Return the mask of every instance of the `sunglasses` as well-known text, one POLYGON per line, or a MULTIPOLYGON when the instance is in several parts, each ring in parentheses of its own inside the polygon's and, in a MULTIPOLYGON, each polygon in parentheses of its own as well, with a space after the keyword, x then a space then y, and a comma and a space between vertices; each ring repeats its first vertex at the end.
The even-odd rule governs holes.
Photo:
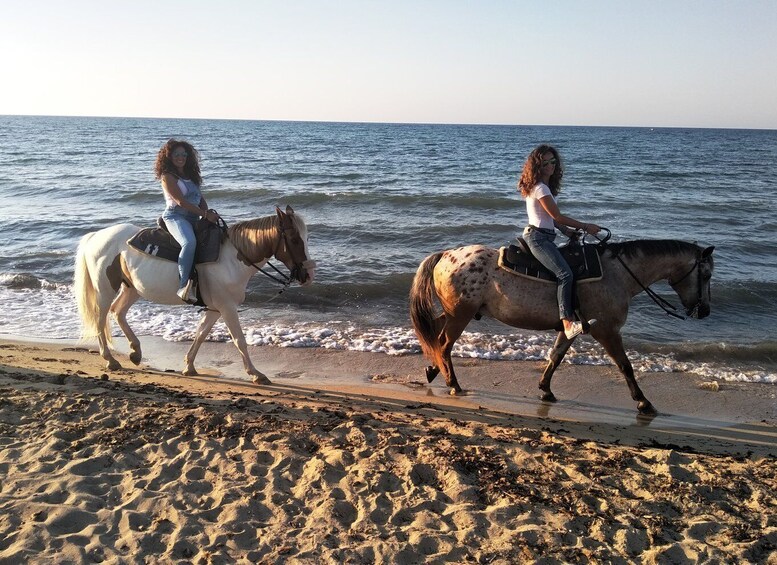
POLYGON ((188 153, 185 151, 177 151, 173 153, 172 152, 172 157, 175 158, 183 157, 184 158, 188 157, 188 153))
POLYGON ((556 165, 557 163, 557 159, 553 158, 550 159, 542 161, 542 165, 543 167, 549 165, 549 164, 556 165))

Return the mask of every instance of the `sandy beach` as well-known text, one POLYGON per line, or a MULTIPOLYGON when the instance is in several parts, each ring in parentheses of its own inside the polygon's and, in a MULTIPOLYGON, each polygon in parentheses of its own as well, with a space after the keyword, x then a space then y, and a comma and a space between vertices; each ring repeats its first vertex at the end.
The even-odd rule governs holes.
POLYGON ((706 382, 690 374, 640 374, 640 385, 661 414, 653 419, 639 419, 624 382, 614 367, 564 366, 554 378, 555 406, 537 401, 536 385, 542 363, 455 359, 465 396, 450 397, 443 382, 424 383, 422 358, 311 349, 251 348, 254 361, 274 382, 261 388, 244 379, 231 344, 207 343, 200 354, 200 377, 178 375, 187 344, 145 340, 144 362, 137 369, 122 355, 123 370, 107 373, 99 357, 82 344, 0 339, 0 563, 441 563, 594 562, 685 563, 777 563, 777 386, 706 382))

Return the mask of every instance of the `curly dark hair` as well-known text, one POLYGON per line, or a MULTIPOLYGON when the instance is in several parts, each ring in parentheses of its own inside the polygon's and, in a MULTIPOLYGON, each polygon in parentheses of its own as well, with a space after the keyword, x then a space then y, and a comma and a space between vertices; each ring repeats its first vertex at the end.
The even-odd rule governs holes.
POLYGON ((182 140, 170 139, 162 147, 159 151, 156 160, 154 170, 156 179, 161 179, 164 174, 171 174, 177 177, 180 176, 171 159, 172 153, 179 147, 184 148, 188 155, 186 161, 184 168, 184 176, 193 181, 200 187, 202 183, 202 179, 200 171, 199 157, 198 153, 190 143, 182 140))
POLYGON ((524 198, 528 196, 534 188, 541 180, 542 156, 548 152, 552 153, 556 160, 556 164, 554 172, 549 180, 548 185, 553 195, 557 195, 560 191, 563 174, 563 168, 560 155, 555 148, 547 144, 543 144, 534 149, 526 159, 518 185, 518 189, 524 198))

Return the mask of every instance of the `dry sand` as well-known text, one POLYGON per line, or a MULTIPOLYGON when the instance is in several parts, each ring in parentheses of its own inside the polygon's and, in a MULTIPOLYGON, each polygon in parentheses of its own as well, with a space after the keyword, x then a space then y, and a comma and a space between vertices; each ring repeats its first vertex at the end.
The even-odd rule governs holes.
POLYGON ((443 563, 594 562, 619 563, 777 563, 777 411, 773 385, 721 385, 714 391, 691 375, 641 375, 640 385, 662 414, 653 420, 638 419, 625 385, 613 367, 563 367, 553 387, 561 402, 551 406, 535 400, 540 364, 456 360, 462 385, 471 393, 451 399, 442 383, 424 384, 421 357, 253 347, 254 360, 276 383, 262 388, 239 379, 232 346, 207 343, 201 355, 204 376, 185 378, 164 369, 180 369, 184 344, 146 343, 145 366, 106 374, 97 355, 73 344, 24 342, 0 338, 0 563, 443 563))

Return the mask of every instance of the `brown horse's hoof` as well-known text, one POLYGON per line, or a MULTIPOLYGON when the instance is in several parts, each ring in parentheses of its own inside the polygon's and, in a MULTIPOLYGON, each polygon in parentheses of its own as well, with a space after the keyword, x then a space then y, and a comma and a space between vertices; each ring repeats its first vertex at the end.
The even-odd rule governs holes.
POLYGON ((107 370, 112 371, 120 370, 122 367, 120 363, 117 360, 113 359, 107 363, 106 366, 107 370))
POLYGON ((438 368, 434 366, 427 366, 425 370, 425 373, 427 380, 428 383, 431 383, 439 373, 440 372, 439 368, 438 368))
POLYGON ((463 391, 460 387, 452 387, 450 391, 450 395, 452 396, 456 396, 460 395, 463 391))
POLYGON ((658 414, 657 410, 654 407, 649 401, 645 400, 638 403, 638 411, 640 415, 650 416, 654 416, 658 414))
POLYGON ((260 385, 268 385, 272 384, 272 383, 269 378, 268 378, 264 375, 260 373, 258 374, 253 376, 252 382, 255 384, 260 385))
POLYGON ((139 351, 134 351, 130 354, 129 358, 131 362, 135 365, 139 365, 141 361, 142 357, 141 352, 139 351))
POLYGON ((545 391, 540 397, 541 400, 545 402, 555 402, 558 400, 557 399, 554 394, 550 391, 545 391))

